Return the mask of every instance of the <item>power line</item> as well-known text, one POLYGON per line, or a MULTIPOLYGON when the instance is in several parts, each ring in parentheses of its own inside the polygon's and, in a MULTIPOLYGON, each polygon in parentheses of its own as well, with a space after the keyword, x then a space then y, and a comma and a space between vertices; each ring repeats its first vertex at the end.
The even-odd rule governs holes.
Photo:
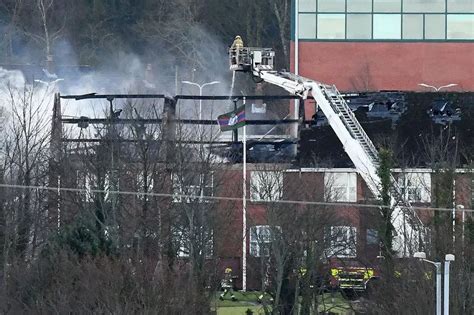
MULTIPOLYGON (((220 201, 237 201, 242 202, 242 198, 238 197, 201 196, 195 195, 150 192, 120 191, 75 188, 59 187, 38 186, 26 185, 0 184, 0 187, 4 188, 23 189, 48 190, 55 192, 99 193, 122 195, 142 196, 174 198, 184 198, 220 201)), ((343 207, 352 207, 372 209, 392 208, 389 206, 370 204, 349 203, 335 202, 303 201, 304 200, 258 200, 257 203, 276 204, 312 205, 322 206, 343 207)), ((463 209, 459 208, 438 208, 411 206, 412 209, 425 211, 456 212, 463 212, 474 213, 474 209, 466 208, 463 209)))

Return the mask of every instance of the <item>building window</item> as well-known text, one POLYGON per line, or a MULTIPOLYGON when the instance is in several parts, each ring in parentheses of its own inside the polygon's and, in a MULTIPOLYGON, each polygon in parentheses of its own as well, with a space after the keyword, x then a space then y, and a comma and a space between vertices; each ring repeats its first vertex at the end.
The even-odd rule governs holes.
POLYGON ((401 39, 401 14, 374 14, 373 39, 401 39))
POLYGON ((327 256, 330 257, 336 256, 337 257, 356 257, 357 251, 357 231, 355 227, 347 226, 332 226, 329 233, 327 234, 329 247, 327 251, 327 256))
MULTIPOLYGON (((137 192, 142 193, 152 193, 153 191, 154 185, 154 181, 153 174, 151 173, 146 174, 146 184, 145 181, 145 171, 141 170, 143 171, 138 172, 136 184, 137 184, 137 192)), ((150 200, 150 196, 141 194, 137 194, 137 198, 138 198, 142 200, 150 200)))
POLYGON ((108 171, 105 173, 103 185, 104 195, 104 202, 116 202, 118 198, 118 194, 110 193, 115 191, 119 191, 120 187, 119 186, 119 178, 118 171, 116 170, 111 170, 113 171, 108 171))
POLYGON ((345 0, 318 0, 318 12, 345 12, 345 0))
POLYGON ((445 15, 443 14, 429 14, 425 15, 425 39, 445 39, 445 15))
POLYGON ((471 184, 471 209, 474 208, 474 179, 472 179, 471 184))
POLYGON ((419 39, 423 39, 423 27, 424 29, 423 20, 423 15, 421 14, 407 14, 403 15, 403 39, 413 39, 411 40, 419 39))
POLYGON ((93 190, 100 190, 103 195, 103 202, 109 202, 117 200, 117 194, 111 194, 110 191, 119 191, 119 183, 118 172, 114 170, 115 171, 106 171, 103 177, 99 177, 95 174, 89 172, 81 171, 77 171, 77 188, 82 189, 81 194, 83 197, 84 202, 94 202, 96 192, 93 192, 93 190))
POLYGON ((357 173, 345 173, 343 172, 339 173, 333 172, 335 173, 325 173, 324 179, 325 185, 325 194, 326 200, 340 202, 357 202, 357 192, 356 188, 357 182, 357 173))
POLYGON ((372 0, 347 0, 347 12, 372 12, 372 0))
POLYGON ((95 176, 89 172, 83 171, 78 170, 76 174, 77 174, 77 188, 81 190, 80 194, 81 198, 84 202, 93 202, 94 200, 94 193, 91 191, 96 188, 94 186, 97 181, 95 176))
POLYGON ((210 202, 211 200, 204 197, 212 197, 214 188, 213 175, 212 173, 210 174, 191 174, 184 176, 180 176, 176 174, 172 174, 173 202, 184 202, 189 203, 198 201, 199 202, 210 202))
POLYGON ((450 39, 474 39, 474 15, 459 15, 449 14, 447 17, 447 38, 450 39))
POLYGON ((203 255, 208 258, 213 256, 214 242, 213 231, 209 230, 204 227, 196 227, 196 232, 193 238, 191 238, 190 232, 188 227, 175 227, 172 232, 173 238, 174 247, 176 251, 177 256, 183 258, 189 257, 191 252, 191 241, 193 241, 194 249, 199 256, 203 255))
POLYGON ((299 38, 304 39, 312 39, 316 38, 316 14, 299 14, 299 38))
POLYGON ((299 12, 315 12, 316 10, 316 0, 298 0, 299 2, 299 12))
POLYGON ((379 244, 379 235, 378 230, 374 229, 367 229, 366 240, 367 245, 375 245, 379 244))
POLYGON ((447 6, 448 12, 459 13, 470 13, 474 12, 474 1, 472 0, 447 0, 447 6))
POLYGON ((277 236, 276 233, 281 233, 281 227, 277 226, 261 225, 250 227, 250 255, 256 257, 266 257, 270 256, 270 251, 272 239, 277 236))
POLYGON ((431 173, 401 173, 398 178, 398 183, 401 189, 402 194, 404 198, 410 201, 415 202, 429 203, 431 200, 431 173))
POLYGON ((429 13, 445 12, 445 1, 447 0, 404 0, 403 5, 403 12, 429 13))
POLYGON ((252 171, 250 175, 250 197, 252 201, 266 201, 279 200, 282 198, 283 184, 283 173, 275 171, 252 171))
POLYGON ((369 14, 347 14, 347 39, 371 39, 372 35, 372 16, 369 14))
POLYGON ((299 38, 304 39, 339 40, 437 40, 449 39, 454 40, 474 40, 474 15, 468 14, 474 12, 474 1, 470 0, 326 0, 299 0, 300 7, 299 12, 299 38))
POLYGON ((317 30, 317 34, 319 39, 345 39, 345 14, 319 14, 318 17, 317 30))
POLYGON ((374 0, 374 12, 400 12, 401 10, 401 0, 374 0))

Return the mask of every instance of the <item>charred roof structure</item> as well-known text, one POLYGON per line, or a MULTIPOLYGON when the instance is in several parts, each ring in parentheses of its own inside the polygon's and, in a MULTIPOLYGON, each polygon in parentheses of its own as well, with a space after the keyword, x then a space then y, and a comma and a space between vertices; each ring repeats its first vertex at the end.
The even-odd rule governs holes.
MULTIPOLYGON (((465 153, 474 151, 474 93, 450 93, 382 92, 353 95, 348 97, 348 103, 366 132, 377 147, 388 147, 393 149, 399 167, 430 167, 432 161, 429 154, 427 144, 437 140, 442 141, 453 150, 457 148, 465 153)), ((339 167, 350 167, 352 164, 331 128, 322 122, 324 118, 318 118, 318 124, 301 131, 299 159, 298 164, 302 166, 314 163, 322 163, 326 166, 339 167)), ((460 153, 460 157, 457 163, 458 167, 471 163, 472 155, 460 153)))
MULTIPOLYGON (((176 117, 176 107, 179 102, 202 100, 222 102, 231 104, 235 102, 246 102, 247 119, 246 123, 252 131, 248 139, 248 162, 291 162, 300 167, 320 166, 343 167, 351 167, 351 163, 334 133, 325 121, 324 115, 319 112, 317 117, 304 117, 304 110, 299 120, 278 117, 270 113, 276 102, 287 102, 298 97, 292 96, 277 96, 239 95, 230 97, 226 96, 201 96, 179 95, 168 97, 162 94, 125 94, 101 95, 93 94, 58 96, 56 105, 53 134, 59 134, 61 125, 78 126, 76 136, 57 136, 58 140, 67 143, 102 143, 112 141, 126 143, 145 141, 159 141, 160 136, 154 139, 137 136, 137 133, 144 133, 148 125, 164 125, 168 121, 184 126, 207 126, 215 129, 218 122, 214 119, 199 119, 176 117), (110 102, 107 117, 97 118, 84 116, 76 117, 62 117, 60 99, 77 101, 86 100, 100 100, 110 102), (114 102, 137 100, 153 100, 153 111, 160 110, 151 118, 135 109, 114 107, 114 102), (112 137, 107 126, 131 127, 129 137, 123 135, 112 137), (299 139, 288 136, 285 128, 294 123, 299 123, 299 139), (96 137, 85 136, 88 127, 108 130, 107 136, 99 131, 95 132, 96 137), (298 144, 298 153, 295 157, 289 148, 298 144)), ((400 167, 429 167, 431 162, 425 146, 426 142, 435 138, 444 138, 452 145, 469 152, 474 151, 474 93, 426 93, 384 91, 375 93, 360 93, 344 95, 348 104, 376 146, 393 148, 400 167)), ((233 163, 241 162, 242 144, 236 131, 232 136, 215 138, 199 139, 187 138, 179 141, 190 145, 203 144, 218 155, 233 163)), ((460 167, 471 162, 469 156, 461 154, 458 163, 460 167)), ((314 100, 308 99, 303 106, 307 106, 314 100)))

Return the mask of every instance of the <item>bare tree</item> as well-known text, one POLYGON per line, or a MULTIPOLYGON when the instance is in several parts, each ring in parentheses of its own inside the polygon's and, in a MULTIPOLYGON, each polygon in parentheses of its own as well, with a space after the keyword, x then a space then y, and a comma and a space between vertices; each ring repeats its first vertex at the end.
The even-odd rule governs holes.
MULTIPOLYGON (((316 183, 314 175, 301 177, 296 172, 286 172, 283 166, 276 166, 260 165, 251 174, 251 184, 250 188, 252 200, 257 203, 264 202, 266 210, 266 221, 265 225, 250 226, 251 254, 260 258, 260 276, 265 290, 273 298, 263 297, 262 302, 267 313, 280 314, 280 313, 291 314, 317 312, 319 297, 324 290, 323 272, 329 250, 333 245, 330 238, 338 236, 326 234, 328 227, 337 222, 333 212, 323 206, 317 206, 309 204, 296 205, 277 202, 282 199, 315 201, 335 194, 324 194, 322 190, 331 190, 330 185, 321 186, 316 183)), ((339 250, 346 244, 339 244, 339 250)), ((258 224, 251 221, 250 224, 258 224)), ((347 245, 352 248, 353 244, 347 245)))
POLYGON ((276 18, 279 31, 279 36, 280 42, 282 49, 285 62, 289 60, 289 38, 288 38, 290 21, 291 17, 291 5, 290 1, 286 0, 269 0, 270 5, 273 12, 276 18))
POLYGON ((22 8, 23 10, 23 0, 16 0, 14 1, 4 1, 0 4, 0 8, 7 12, 9 16, 10 20, 5 33, 2 41, 4 52, 5 59, 10 62, 14 54, 13 49, 13 45, 14 35, 16 34, 18 26, 20 22, 19 20, 21 13, 22 8))
POLYGON ((48 71, 52 71, 53 59, 53 54, 52 50, 55 42, 63 35, 66 19, 65 15, 62 20, 62 25, 54 25, 52 17, 55 9, 55 0, 36 0, 36 6, 32 9, 37 13, 39 20, 40 32, 35 29, 26 29, 25 34, 41 45, 44 50, 48 69, 48 71))

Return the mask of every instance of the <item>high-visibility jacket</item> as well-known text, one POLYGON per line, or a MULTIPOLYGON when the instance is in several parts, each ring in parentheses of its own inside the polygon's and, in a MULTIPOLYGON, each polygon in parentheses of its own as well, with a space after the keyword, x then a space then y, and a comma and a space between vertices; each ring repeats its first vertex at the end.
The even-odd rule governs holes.
POLYGON ((244 44, 243 45, 243 40, 238 36, 237 36, 234 41, 231 47, 232 48, 237 48, 235 49, 242 48, 243 48, 244 44))

